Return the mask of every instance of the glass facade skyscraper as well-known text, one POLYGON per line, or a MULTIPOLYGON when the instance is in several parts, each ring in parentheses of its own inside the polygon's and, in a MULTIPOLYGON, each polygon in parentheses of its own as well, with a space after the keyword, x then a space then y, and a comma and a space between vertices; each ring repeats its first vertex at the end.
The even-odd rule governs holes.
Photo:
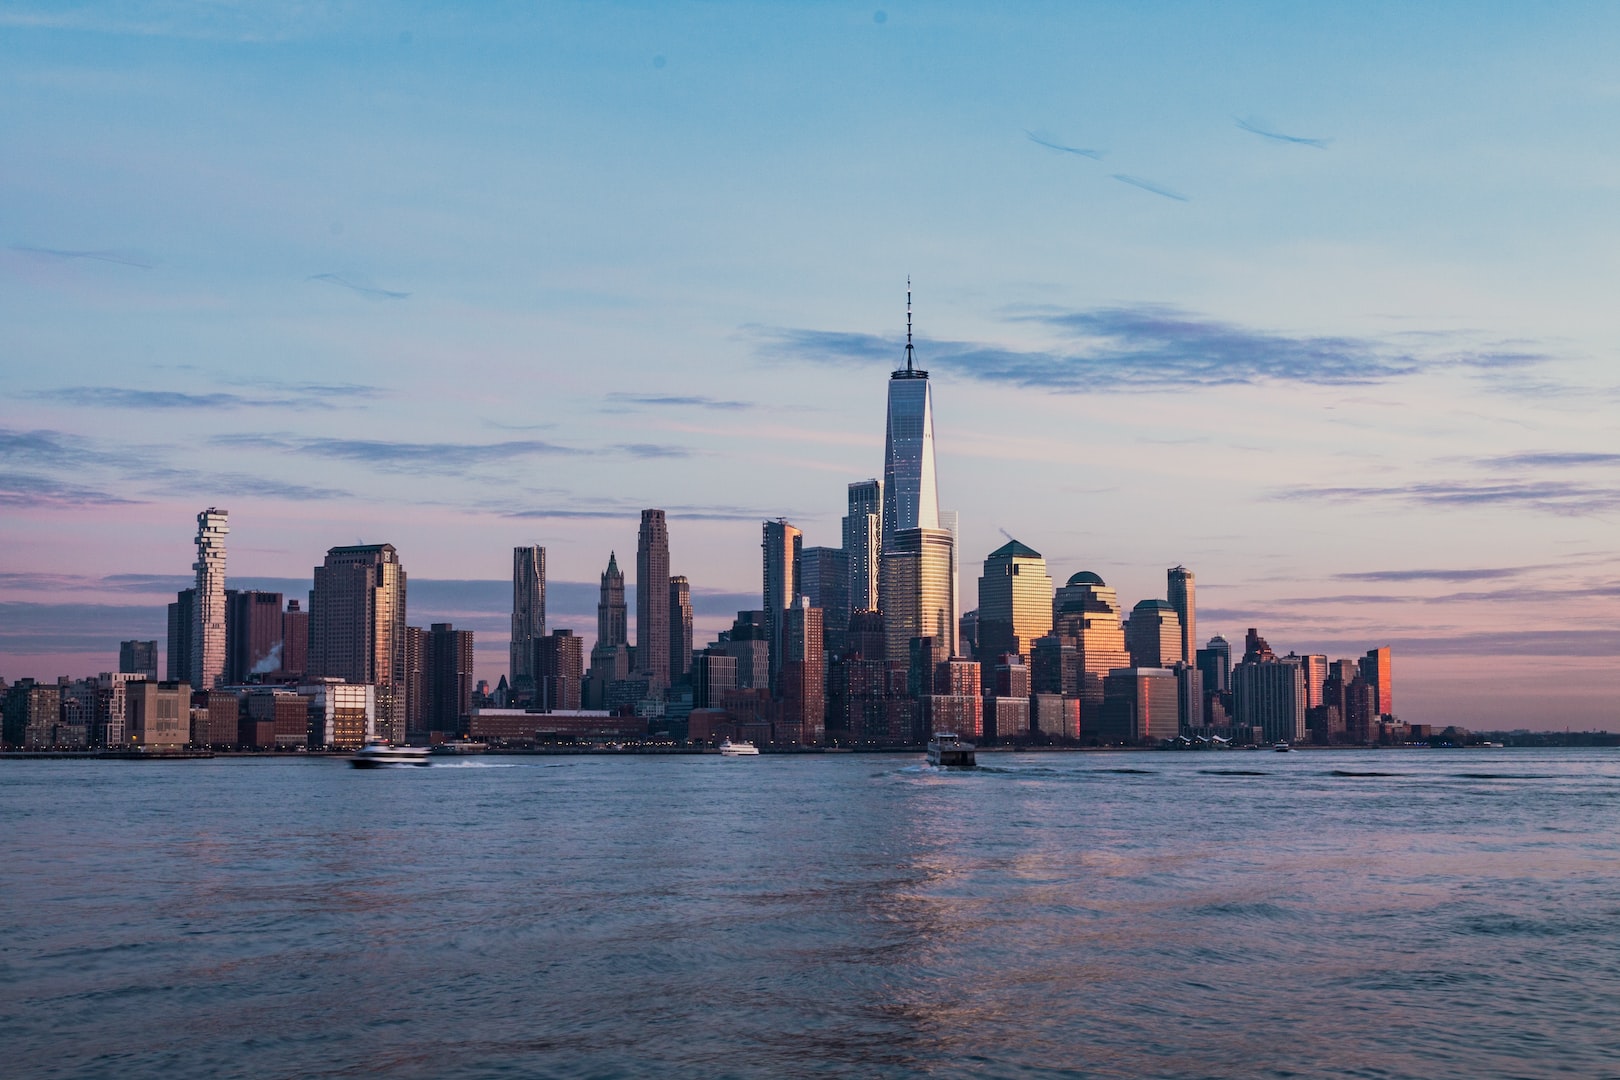
POLYGON ((935 469, 931 391, 927 371, 916 367, 912 341, 910 291, 908 282, 905 367, 891 373, 888 392, 878 604, 885 620, 886 652, 889 660, 909 660, 911 638, 929 636, 955 656, 958 625, 955 580, 956 572, 954 531, 941 525, 935 469))
POLYGON ((876 478, 848 484, 848 514, 842 520, 842 544, 848 559, 849 577, 848 596, 850 611, 876 611, 878 607, 879 562, 882 540, 882 485, 876 478))
POLYGON ((916 528, 896 531, 892 539, 892 549, 882 559, 883 618, 885 626, 886 656, 889 661, 910 661, 912 639, 930 636, 947 657, 955 655, 957 629, 952 585, 953 541, 950 532, 939 529, 916 528))
POLYGON ((940 527, 937 485, 935 472, 932 403, 928 372, 915 366, 911 334, 910 292, 908 287, 906 366, 893 372, 889 381, 883 486, 882 551, 888 553, 895 532, 914 528, 936 529, 940 527))
POLYGON ((1014 539, 988 555, 979 584, 978 630, 981 655, 987 665, 993 667, 999 655, 1016 653, 1029 663, 1034 640, 1050 633, 1053 625, 1053 582, 1040 553, 1014 539))
POLYGON ((1178 615, 1181 638, 1181 659, 1190 664, 1194 663, 1197 649, 1196 622, 1196 594, 1194 573, 1179 564, 1167 571, 1167 599, 1178 615))

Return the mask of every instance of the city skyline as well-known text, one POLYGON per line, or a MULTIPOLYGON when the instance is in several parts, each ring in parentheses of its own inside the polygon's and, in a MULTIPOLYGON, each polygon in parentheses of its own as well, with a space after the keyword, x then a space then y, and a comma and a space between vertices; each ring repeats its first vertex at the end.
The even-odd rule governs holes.
POLYGON ((1468 725, 1601 726, 1614 718, 1620 561, 1610 537, 1620 505, 1613 354, 1613 88, 1604 51, 1620 14, 1594 6, 1545 13, 1426 11, 1237 18, 1150 8, 981 15, 970 8, 726 11, 727 47, 667 13, 559 12, 544 26, 513 17, 472 26, 439 9, 306 20, 221 11, 205 16, 130 6, 116 16, 19 4, 0 17, 10 142, 30 167, 0 180, 11 215, 0 238, 0 313, 9 331, 0 416, 0 673, 9 678, 112 670, 119 639, 164 639, 161 618, 195 556, 183 521, 210 504, 231 509, 231 585, 303 596, 322 551, 355 541, 395 544, 412 573, 412 619, 475 629, 481 677, 504 666, 509 548, 547 546, 551 625, 588 631, 596 576, 647 506, 668 510, 672 567, 689 578, 699 644, 754 602, 758 523, 785 516, 811 546, 838 545, 848 483, 881 476, 878 386, 902 355, 899 290, 908 272, 918 280, 917 360, 936 384, 941 505, 961 508, 965 610, 983 557, 1012 535, 1044 554, 1054 580, 1094 570, 1125 602, 1162 597, 1167 566, 1198 573, 1201 639, 1258 626, 1285 650, 1350 657, 1387 642, 1401 657, 1401 713, 1468 725))

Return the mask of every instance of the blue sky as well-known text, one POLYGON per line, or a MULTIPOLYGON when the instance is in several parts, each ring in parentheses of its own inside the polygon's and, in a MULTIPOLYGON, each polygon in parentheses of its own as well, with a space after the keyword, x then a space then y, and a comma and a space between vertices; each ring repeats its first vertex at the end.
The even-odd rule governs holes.
MULTIPOLYGON (((978 564, 1007 530, 1046 555, 1055 577, 1096 569, 1130 601, 1163 593, 1165 567, 1183 562, 1199 574, 1202 634, 1258 627, 1277 646, 1342 654, 1395 645, 1398 711, 1413 721, 1598 725, 1617 719, 1620 588, 1616 262, 1620 257, 1620 10, 1610 6, 1025 5, 1010 13, 966 5, 38 5, 19 2, 0 13, 0 675, 99 670, 121 636, 159 633, 166 578, 187 573, 195 510, 230 509, 232 578, 302 581, 331 544, 393 541, 415 581, 499 581, 514 543, 546 543, 553 580, 592 583, 614 547, 630 568, 639 508, 668 507, 675 565, 707 600, 699 638, 757 588, 758 521, 783 514, 833 545, 846 482, 880 473, 885 373, 900 357, 905 276, 915 279, 920 362, 934 372, 942 504, 962 512, 965 606, 973 604, 978 564)), ((428 589, 411 618, 452 617, 479 630, 481 674, 496 675, 506 652, 498 588, 428 589)), ((560 613, 589 633, 589 597, 560 613)))

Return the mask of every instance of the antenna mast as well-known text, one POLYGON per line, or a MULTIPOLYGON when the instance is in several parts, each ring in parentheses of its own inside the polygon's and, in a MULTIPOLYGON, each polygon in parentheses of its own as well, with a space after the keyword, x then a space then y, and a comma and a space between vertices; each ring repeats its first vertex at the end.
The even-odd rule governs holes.
POLYGON ((914 371, 913 356, 912 331, 912 303, 911 280, 908 274, 907 283, 907 298, 906 317, 907 321, 906 352, 906 366, 908 373, 914 371))

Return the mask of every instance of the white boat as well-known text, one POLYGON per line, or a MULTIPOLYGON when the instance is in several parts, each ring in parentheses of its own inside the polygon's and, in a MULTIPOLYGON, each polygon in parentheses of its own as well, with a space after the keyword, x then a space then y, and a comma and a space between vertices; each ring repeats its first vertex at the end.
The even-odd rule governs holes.
POLYGON ((733 741, 728 738, 721 742, 719 749, 722 756, 759 756, 759 750, 749 741, 733 741))
POLYGON ((352 767, 366 769, 429 765, 429 749, 422 747, 394 746, 383 740, 368 740, 350 759, 352 767))
POLYGON ((976 765, 976 749, 974 745, 963 741, 953 732, 936 732, 927 744, 927 759, 930 766, 943 767, 971 767, 976 765))
POLYGON ((1291 752, 1291 747, 1289 743, 1285 741, 1274 744, 1274 752, 1283 753, 1291 752))

